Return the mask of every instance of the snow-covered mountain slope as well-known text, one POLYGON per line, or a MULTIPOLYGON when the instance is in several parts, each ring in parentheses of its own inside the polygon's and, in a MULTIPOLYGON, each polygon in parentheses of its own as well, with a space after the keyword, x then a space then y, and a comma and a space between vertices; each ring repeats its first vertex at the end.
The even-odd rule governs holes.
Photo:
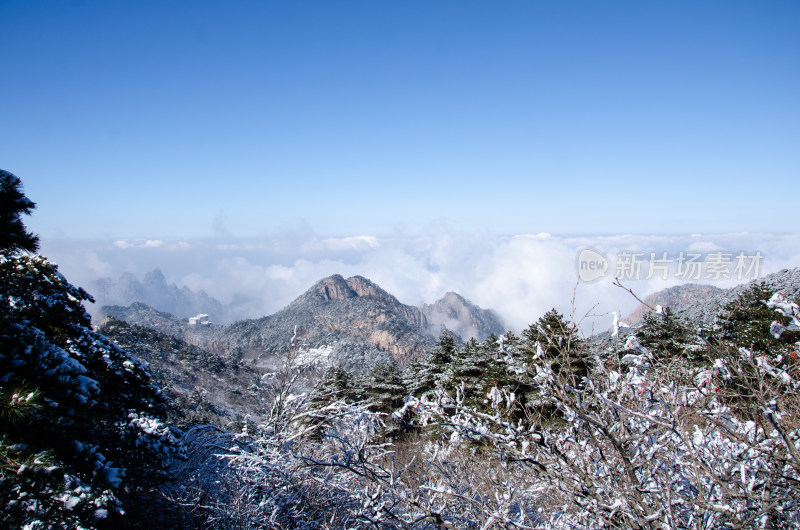
POLYGON ((491 333, 503 334, 504 330, 499 318, 492 312, 478 307, 452 292, 436 303, 420 308, 404 304, 370 280, 357 276, 346 279, 339 275, 333 275, 318 282, 281 311, 266 317, 240 321, 224 326, 212 324, 194 325, 187 318, 179 318, 141 303, 135 303, 128 306, 107 306, 102 308, 99 317, 107 316, 158 330, 227 358, 268 366, 291 350, 304 349, 306 358, 313 349, 327 348, 326 361, 331 366, 341 365, 352 372, 359 372, 379 362, 396 362, 402 365, 412 359, 424 356, 435 343, 445 326, 466 341, 471 337, 484 338, 491 333))
MULTIPOLYGON (((689 284, 668 288, 648 296, 644 301, 654 307, 658 305, 671 308, 678 316, 691 322, 706 327, 713 325, 715 319, 723 306, 736 298, 754 283, 763 283, 772 291, 785 293, 790 299, 800 295, 800 268, 786 269, 729 289, 722 289, 707 285, 689 284)), ((649 309, 645 305, 640 305, 625 319, 632 324, 638 322, 649 309)))

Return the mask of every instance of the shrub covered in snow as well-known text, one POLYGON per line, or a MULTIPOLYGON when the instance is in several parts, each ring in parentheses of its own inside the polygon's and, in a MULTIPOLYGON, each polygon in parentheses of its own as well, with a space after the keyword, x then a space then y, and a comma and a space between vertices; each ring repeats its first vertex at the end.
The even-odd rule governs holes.
MULTIPOLYGON (((190 481, 209 483, 209 477, 225 477, 215 496, 206 489, 206 519, 217 523, 229 516, 233 498, 239 527, 416 528, 796 528, 800 520, 800 380, 796 364, 778 352, 755 352, 727 339, 708 346, 694 363, 652 352, 632 337, 621 360, 614 351, 601 351, 588 342, 560 357, 557 338, 537 347, 510 336, 497 339, 485 362, 492 361, 495 375, 490 381, 456 367, 459 358, 475 356, 475 344, 438 350, 427 362, 416 363, 405 379, 425 391, 407 398, 401 408, 389 415, 370 409, 370 402, 337 400, 348 378, 339 377, 329 400, 295 400, 285 419, 239 437, 219 433, 199 445, 214 456, 192 470, 190 481), (388 441, 381 434, 389 421, 414 424, 405 434, 388 441), (516 389, 533 387, 536 400, 518 399, 516 389), (578 353, 595 357, 573 370, 578 353), (536 416, 556 413, 558 422, 536 416), (449 368, 438 362, 446 352, 449 368)), ((795 308, 778 297, 765 301, 783 314, 795 308)), ((680 341, 692 340, 693 332, 682 329, 680 341)))

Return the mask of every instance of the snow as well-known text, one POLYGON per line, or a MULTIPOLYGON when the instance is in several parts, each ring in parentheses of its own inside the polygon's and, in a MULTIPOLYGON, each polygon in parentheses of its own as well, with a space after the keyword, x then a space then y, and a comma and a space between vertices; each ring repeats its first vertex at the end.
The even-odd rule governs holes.
POLYGON ((302 348, 296 353, 295 362, 298 367, 317 366, 324 367, 328 365, 328 361, 334 350, 333 345, 324 345, 322 346, 308 349, 302 348))

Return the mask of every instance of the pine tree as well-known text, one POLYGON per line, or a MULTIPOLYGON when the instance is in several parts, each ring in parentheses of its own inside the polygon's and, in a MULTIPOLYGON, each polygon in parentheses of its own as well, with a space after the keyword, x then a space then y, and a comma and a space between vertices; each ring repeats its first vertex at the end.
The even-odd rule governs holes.
POLYGON ((669 308, 665 308, 661 313, 651 312, 645 314, 639 327, 636 332, 636 336, 641 344, 651 352, 657 361, 668 361, 677 357, 689 355, 693 360, 703 360, 703 356, 699 350, 691 348, 694 341, 694 336, 687 323, 681 321, 669 308))
POLYGON ((36 205, 23 194, 21 180, 10 172, 0 170, 0 254, 9 255, 21 251, 34 253, 38 250, 38 236, 27 231, 21 219, 21 214, 30 215, 36 205))
POLYGON ((723 339, 731 342, 737 346, 747 348, 755 353, 780 352, 791 351, 794 343, 798 338, 796 333, 784 333, 778 339, 770 332, 771 324, 776 321, 787 326, 790 320, 769 307, 765 304, 773 296, 773 291, 762 282, 752 285, 735 299, 724 306, 717 318, 717 326, 723 339))
POLYGON ((433 366, 443 367, 452 361, 456 353, 457 348, 455 338, 451 332, 445 329, 440 336, 439 340, 435 348, 432 349, 429 356, 429 361, 433 366))
POLYGON ((136 497, 156 485, 178 445, 168 426, 163 423, 164 401, 145 366, 92 329, 90 318, 81 303, 92 299, 83 289, 72 286, 45 257, 20 254, 35 250, 35 236, 31 236, 19 220, 19 212, 28 213, 34 205, 23 196, 7 198, 22 189, 19 180, 2 171, 4 202, 0 219, 14 228, 10 236, 6 233, 0 256, 0 527, 92 527, 122 516, 121 499, 136 497))
POLYGON ((408 393, 417 397, 434 389, 446 379, 452 367, 451 364, 458 354, 455 338, 450 331, 444 330, 440 336, 438 343, 430 352, 427 358, 423 361, 413 361, 407 365, 403 373, 403 379, 407 387, 408 393))
POLYGON ((369 408, 375 412, 391 413, 401 407, 407 394, 407 390, 398 367, 394 364, 382 363, 376 365, 369 371, 359 376, 354 385, 354 391, 359 400, 368 404, 369 408))
POLYGON ((498 350, 498 337, 493 336, 495 340, 491 342, 491 337, 481 344, 474 340, 467 343, 463 349, 458 351, 451 362, 446 378, 441 383, 444 388, 451 393, 463 385, 467 402, 479 409, 490 409, 491 405, 487 397, 494 388, 516 393, 518 389, 518 382, 513 380, 508 370, 508 366, 498 350))
POLYGON ((523 355, 529 363, 535 364, 546 360, 551 363, 551 367, 556 374, 572 379, 577 385, 583 376, 588 374, 590 367, 590 361, 585 351, 585 346, 575 325, 565 320, 563 316, 555 309, 551 309, 526 329, 522 333, 521 348, 523 355))
POLYGON ((353 387, 353 376, 341 366, 339 366, 328 369, 323 377, 311 393, 310 400, 313 406, 321 407, 336 401, 352 402, 355 394, 353 387))

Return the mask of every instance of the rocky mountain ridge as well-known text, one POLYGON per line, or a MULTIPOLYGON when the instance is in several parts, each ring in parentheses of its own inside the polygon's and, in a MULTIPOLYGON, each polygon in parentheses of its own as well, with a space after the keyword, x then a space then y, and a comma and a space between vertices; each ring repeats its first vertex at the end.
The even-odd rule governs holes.
POLYGON ((482 341, 491 334, 502 335, 506 330, 502 320, 497 313, 489 309, 483 309, 475 305, 457 293, 448 291, 443 297, 432 304, 424 304, 421 311, 428 321, 428 329, 437 337, 444 329, 448 329, 465 341, 472 337, 482 341))
POLYGON ((703 297, 712 296, 724 290, 718 287, 702 284, 693 284, 689 283, 668 288, 656 292, 643 299, 644 303, 638 306, 628 314, 624 321, 631 325, 636 325, 641 321, 645 314, 652 311, 651 307, 656 307, 659 305, 663 307, 670 307, 672 310, 677 311, 688 308, 703 297))
POLYGON ((145 274, 141 282, 133 273, 124 273, 116 280, 106 277, 91 282, 88 289, 94 297, 96 309, 109 305, 118 305, 125 306, 135 303, 142 303, 181 318, 187 318, 201 313, 209 315, 211 320, 217 322, 226 322, 228 313, 222 303, 202 290, 194 291, 186 286, 178 287, 175 283, 169 284, 161 269, 157 268, 145 274))
MULTIPOLYGON (((644 301, 654 307, 658 305, 669 307, 680 317, 695 324, 705 327, 711 327, 722 307, 736 298, 753 284, 763 283, 772 291, 785 293, 788 297, 793 298, 800 295, 800 268, 782 270, 731 288, 723 289, 709 285, 695 284, 685 284, 665 289, 649 295, 644 301)), ((642 304, 632 311, 626 319, 631 324, 637 323, 650 309, 642 304)))
POLYGON ((182 319, 139 303, 128 306, 108 306, 102 308, 100 315, 152 328, 229 359, 269 371, 290 351, 304 350, 304 359, 313 351, 325 351, 327 365, 341 365, 354 373, 381 362, 394 362, 403 365, 412 359, 423 356, 435 344, 442 329, 446 327, 465 340, 473 336, 482 339, 492 333, 504 333, 502 323, 495 313, 477 307, 455 293, 449 293, 441 300, 422 309, 402 303, 375 283, 359 275, 346 279, 338 274, 319 281, 281 311, 263 318, 238 321, 228 325, 191 325, 189 319, 182 319))

